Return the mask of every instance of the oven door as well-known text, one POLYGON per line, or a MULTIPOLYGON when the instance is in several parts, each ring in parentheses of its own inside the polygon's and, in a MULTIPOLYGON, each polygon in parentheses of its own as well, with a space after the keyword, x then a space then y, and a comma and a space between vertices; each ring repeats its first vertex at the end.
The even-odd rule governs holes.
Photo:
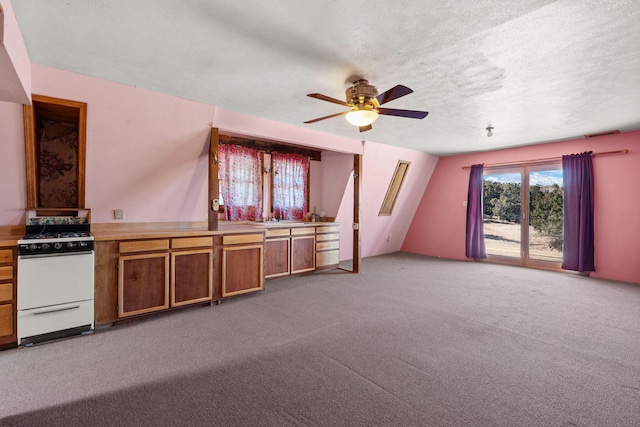
POLYGON ((89 252, 62 254, 56 254, 52 256, 22 255, 18 257, 18 273, 17 300, 18 310, 25 310, 53 305, 93 299, 94 293, 94 252, 89 252))

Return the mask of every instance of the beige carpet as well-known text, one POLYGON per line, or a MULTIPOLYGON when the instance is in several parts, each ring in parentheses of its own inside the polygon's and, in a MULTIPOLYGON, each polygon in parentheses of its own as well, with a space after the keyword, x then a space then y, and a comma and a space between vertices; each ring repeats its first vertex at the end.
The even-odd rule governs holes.
POLYGON ((449 261, 402 253, 364 259, 362 275, 336 271, 269 282, 265 293, 226 301, 219 306, 190 309, 100 331, 92 335, 0 352, 0 426, 75 425, 363 426, 637 426, 640 419, 640 286, 587 278, 575 275, 480 263, 449 261))

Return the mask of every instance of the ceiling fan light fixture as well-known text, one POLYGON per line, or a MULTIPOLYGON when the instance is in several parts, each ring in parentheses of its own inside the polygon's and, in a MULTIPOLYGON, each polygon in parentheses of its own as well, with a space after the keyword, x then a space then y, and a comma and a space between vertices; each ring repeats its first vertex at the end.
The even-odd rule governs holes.
POLYGON ((367 126, 373 123, 378 117, 378 111, 371 109, 361 109, 352 111, 346 114, 346 119, 352 124, 359 127, 367 126))

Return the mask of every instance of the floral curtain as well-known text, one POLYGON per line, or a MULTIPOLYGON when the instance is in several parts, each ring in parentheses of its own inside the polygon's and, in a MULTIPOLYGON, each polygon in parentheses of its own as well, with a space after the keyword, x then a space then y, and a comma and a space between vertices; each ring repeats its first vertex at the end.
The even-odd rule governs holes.
POLYGON ((263 216, 262 181, 262 152, 250 148, 229 144, 221 144, 218 149, 219 173, 222 195, 225 205, 225 220, 244 220, 251 221, 262 220, 263 216))
POLYGON ((301 219, 305 218, 308 208, 307 203, 307 183, 309 167, 309 157, 297 154, 272 152, 272 158, 273 180, 273 212, 274 218, 287 220, 292 219, 301 219))

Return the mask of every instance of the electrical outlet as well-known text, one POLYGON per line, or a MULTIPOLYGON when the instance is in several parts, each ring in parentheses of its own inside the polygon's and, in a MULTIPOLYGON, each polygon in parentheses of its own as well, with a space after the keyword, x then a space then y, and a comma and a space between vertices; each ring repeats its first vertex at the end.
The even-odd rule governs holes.
POLYGON ((115 209, 114 212, 114 219, 117 220, 123 220, 124 218, 124 210, 122 209, 115 209))
POLYGON ((465 199, 462 203, 463 207, 466 207, 467 206, 467 202, 465 199))

